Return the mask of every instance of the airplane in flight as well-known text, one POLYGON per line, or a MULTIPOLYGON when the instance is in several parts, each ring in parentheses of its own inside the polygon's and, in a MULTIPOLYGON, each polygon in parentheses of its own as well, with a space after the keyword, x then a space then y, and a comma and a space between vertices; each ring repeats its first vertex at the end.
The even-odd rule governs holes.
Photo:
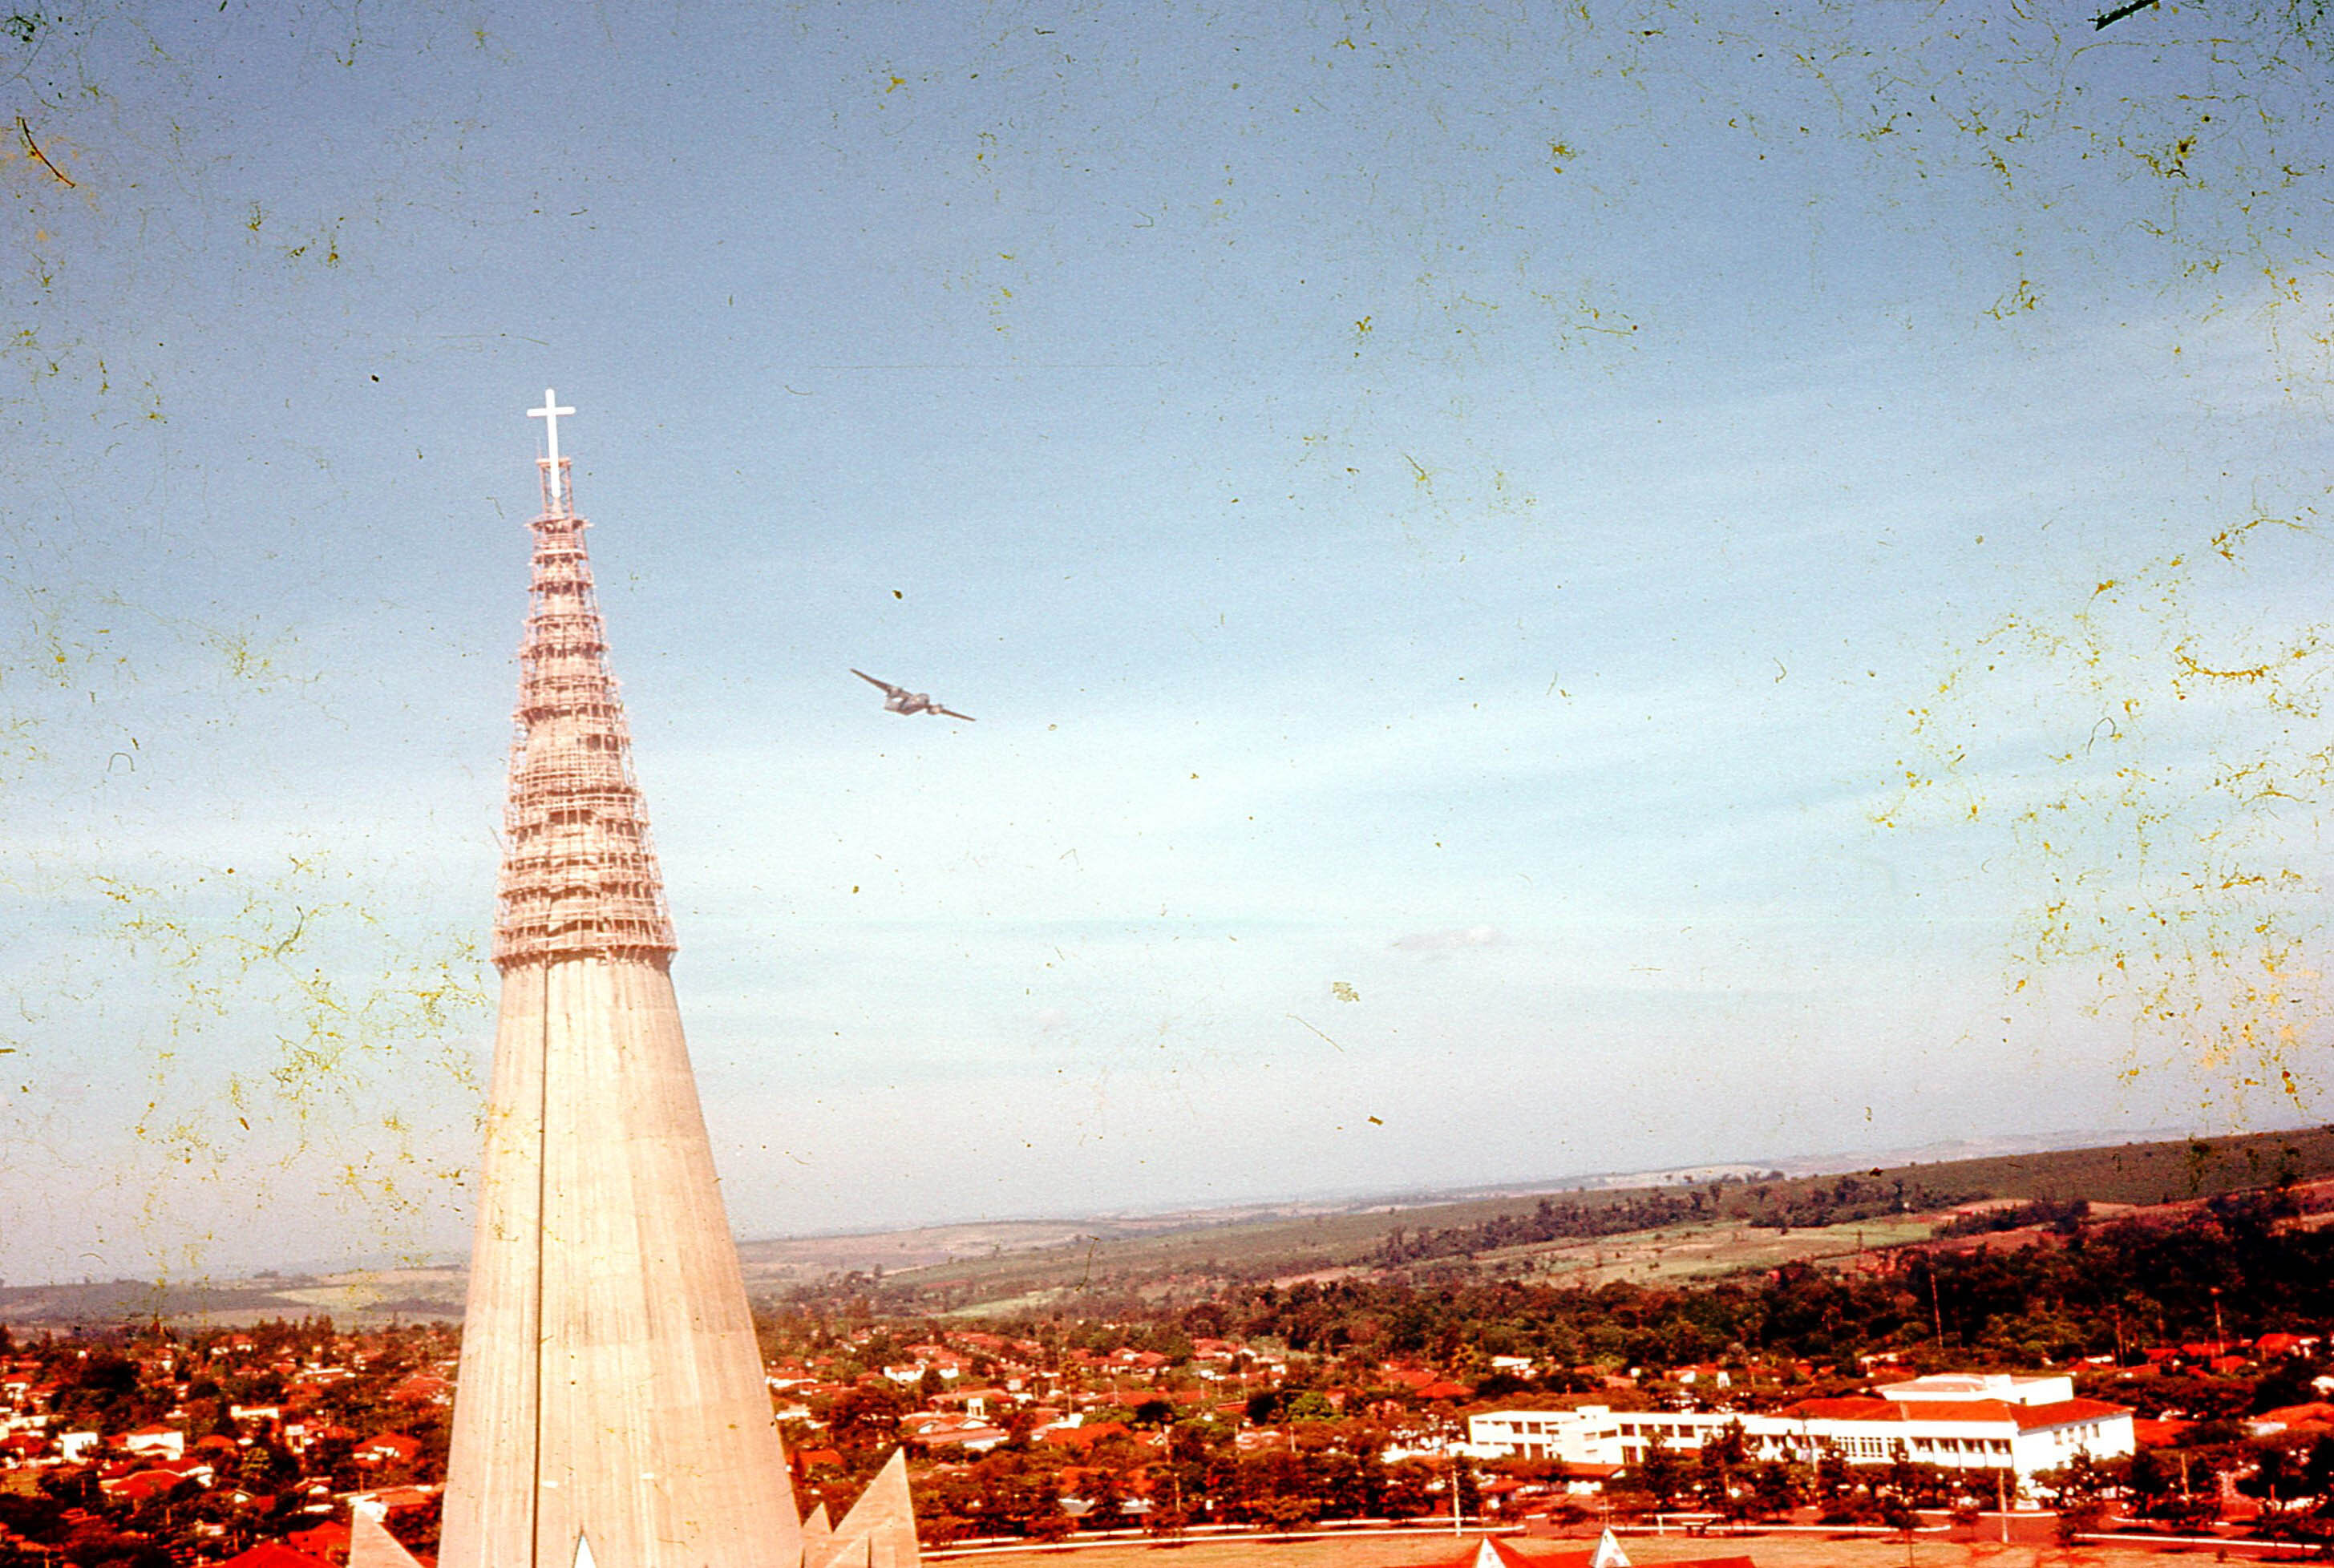
POLYGON ((969 722, 978 722, 970 717, 947 708, 933 701, 928 694, 909 692, 904 688, 882 680, 854 668, 850 672, 883 690, 885 694, 884 708, 888 711, 904 716, 926 713, 949 717, 969 722))

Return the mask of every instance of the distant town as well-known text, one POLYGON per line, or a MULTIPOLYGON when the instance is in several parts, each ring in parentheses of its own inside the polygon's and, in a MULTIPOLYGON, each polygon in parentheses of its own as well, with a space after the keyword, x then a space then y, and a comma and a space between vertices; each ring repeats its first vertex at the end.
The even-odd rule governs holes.
MULTIPOLYGON (((840 1517, 895 1449, 908 1454, 922 1547, 1456 1524, 1558 1537, 1644 1526, 1722 1531, 1790 1525, 1879 1535, 1924 1530, 1979 1542, 2011 1534, 2334 1542, 2334 1182, 2314 1178, 2316 1137, 2264 1183, 2146 1206, 2052 1197, 1975 1198, 1923 1217, 1925 1239, 1694 1280, 1544 1282, 1483 1273, 1437 1228, 1389 1230, 1371 1265, 1194 1284, 1166 1273, 1008 1312, 914 1313, 915 1275, 841 1275, 758 1303, 757 1322, 771 1401, 805 1516, 840 1517)), ((315 1315, 198 1326, 158 1319, 0 1331, 0 1563, 302 1567, 345 1562, 355 1520, 375 1518, 424 1560, 435 1549, 460 1333, 442 1320, 344 1327, 315 1315)), ((1511 1255, 1519 1231, 1567 1229, 1561 1206, 1546 1198, 1471 1239, 1511 1255)), ((1681 1232, 1671 1209, 1787 1201, 1736 1179, 1638 1217, 1681 1232)), ((1839 1202, 1875 1202, 1890 1186, 1871 1179, 1826 1189, 1839 1202)))

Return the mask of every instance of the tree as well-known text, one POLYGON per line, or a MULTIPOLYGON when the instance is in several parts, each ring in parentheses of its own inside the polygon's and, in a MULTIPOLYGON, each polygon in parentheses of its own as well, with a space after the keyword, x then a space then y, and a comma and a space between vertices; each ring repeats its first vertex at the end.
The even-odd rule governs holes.
POLYGON ((2061 1544, 2071 1544, 2078 1535, 2097 1532, 2104 1514, 2106 1493, 2114 1477, 2087 1452, 2079 1449, 2065 1465, 2039 1474, 2036 1479, 2052 1494, 2058 1511, 2057 1534, 2061 1544))
POLYGON ((882 1385, 856 1384, 838 1395, 825 1407, 825 1419, 830 1435, 839 1448, 849 1449, 888 1445, 896 1441, 900 1418, 906 1413, 907 1402, 895 1387, 887 1381, 882 1385))
POLYGON ((2274 1514, 2307 1491, 2303 1467, 2292 1449, 2273 1444, 2262 1444, 2254 1448, 2254 1467, 2251 1473, 2241 1477, 2234 1482, 2238 1491, 2262 1501, 2265 1510, 2274 1514))
POLYGON ((1297 1394, 1286 1406, 1285 1419, 1293 1421, 1335 1421, 1341 1414, 1325 1394, 1316 1390, 1307 1390, 1297 1394))
POLYGON ((1118 1475, 1104 1468, 1095 1475, 1088 1488, 1092 1504, 1085 1521, 1088 1527, 1096 1530, 1110 1530, 1123 1527, 1125 1522, 1123 1488, 1118 1475))
POLYGON ((1770 1459, 1758 1467, 1753 1483, 1752 1495, 1760 1516, 1772 1519, 1786 1515, 1798 1506, 1804 1496, 1804 1488, 1793 1467, 1780 1459, 1770 1459))
POLYGON ((1746 1487, 1738 1485, 1748 1464, 1748 1442, 1740 1422, 1731 1422, 1707 1437, 1698 1455, 1696 1487, 1704 1505, 1734 1520, 1749 1516, 1752 1503, 1746 1487))
POLYGON ((1648 1442, 1637 1472, 1638 1479, 1658 1509, 1672 1508, 1686 1488, 1687 1479, 1683 1466, 1678 1456, 1661 1438, 1655 1438, 1648 1442))
POLYGON ((1828 1443, 1821 1448, 1815 1468, 1815 1491, 1818 1501, 1828 1507, 1836 1506, 1853 1484, 1852 1471, 1844 1456, 1828 1443))
POLYGON ((1879 1511, 1882 1523, 1889 1528, 1903 1533, 1908 1543, 1914 1531, 1918 1527, 1919 1516, 1910 1501, 1899 1494, 1891 1491, 1881 1498, 1879 1511))
POLYGON ((2144 1518, 2161 1518, 2179 1496, 2178 1474, 2159 1449, 2141 1448, 2133 1455, 2127 1471, 2127 1491, 2132 1512, 2144 1518))

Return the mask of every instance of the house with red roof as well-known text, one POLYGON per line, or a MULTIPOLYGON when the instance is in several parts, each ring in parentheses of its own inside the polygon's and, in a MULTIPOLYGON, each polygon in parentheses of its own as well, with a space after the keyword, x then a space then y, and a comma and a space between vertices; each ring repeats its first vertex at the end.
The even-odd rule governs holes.
POLYGON ((133 1454, 154 1455, 174 1459, 181 1457, 185 1450, 186 1433, 165 1424, 155 1423, 141 1427, 124 1435, 121 1440, 122 1449, 133 1454))
POLYGON ((101 1479, 100 1486, 106 1497, 125 1499, 134 1504, 141 1504, 171 1492, 189 1478, 169 1469, 147 1468, 101 1479))
POLYGON ((1124 1423, 1114 1419, 1094 1423, 1059 1424, 1045 1428, 1035 1434, 1041 1442, 1083 1453, 1088 1451, 1095 1443, 1108 1437, 1127 1435, 1131 1429, 1124 1423))
POLYGON ((984 1453, 1006 1442, 1008 1433, 973 1415, 943 1411, 913 1412, 902 1419, 902 1438, 932 1450, 950 1450, 970 1453, 984 1453))
POLYGON ((332 1563, 277 1542, 262 1543, 227 1560, 220 1568, 335 1568, 332 1563))
POLYGON ((285 1544, 296 1551, 336 1563, 346 1562, 351 1549, 352 1533, 349 1525, 334 1521, 327 1521, 309 1528, 291 1533, 285 1537, 285 1544))
POLYGON ((418 1439, 400 1432, 383 1432, 367 1438, 353 1448, 352 1457, 355 1463, 369 1467, 393 1464, 410 1464, 420 1456, 421 1446, 418 1439))
POLYGON ((389 1390, 388 1398, 392 1402, 405 1404, 424 1404, 449 1406, 452 1401, 454 1384, 448 1380, 432 1373, 414 1372, 402 1379, 389 1390))
POLYGON ((2334 1429, 2334 1405, 2321 1400, 2272 1409, 2251 1418, 2247 1423, 2253 1437, 2259 1438, 2291 1432, 2324 1433, 2334 1429))

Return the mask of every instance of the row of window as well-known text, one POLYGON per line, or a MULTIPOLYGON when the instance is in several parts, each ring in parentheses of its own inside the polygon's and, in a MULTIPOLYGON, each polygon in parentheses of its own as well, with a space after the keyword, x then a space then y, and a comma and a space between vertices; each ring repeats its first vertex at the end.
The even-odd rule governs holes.
MULTIPOLYGON (((1755 1451, 1770 1454, 1804 1448, 1811 1454, 1827 1444, 1847 1457, 1870 1458, 1892 1458, 1901 1447, 1915 1454, 2009 1454, 2012 1444, 2003 1438, 1909 1438, 1853 1436, 1817 1439, 1812 1448, 1803 1439, 1772 1434, 1750 1436, 1748 1445, 1755 1451)), ((1585 1439, 1610 1439, 1617 1435, 1627 1438, 1644 1436, 1675 1437, 1698 1444, 1702 1437, 1702 1429, 1668 1423, 1623 1423, 1617 1434, 1611 1430, 1582 1435, 1585 1439)), ((1545 1444, 1516 1441, 1509 1445, 1519 1457, 1543 1457, 1545 1444)), ((1554 1423, 1510 1423, 1519 1433, 1548 1435, 1554 1429, 1554 1423)), ((2096 1434, 2096 1427, 2078 1429, 2096 1434)))

